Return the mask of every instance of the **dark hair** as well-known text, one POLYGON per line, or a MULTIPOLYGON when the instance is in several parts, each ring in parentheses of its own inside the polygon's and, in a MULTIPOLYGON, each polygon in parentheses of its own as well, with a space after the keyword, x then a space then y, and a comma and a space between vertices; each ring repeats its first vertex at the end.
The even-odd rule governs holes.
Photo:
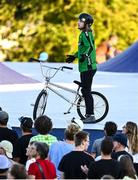
POLYGON ((128 155, 122 155, 120 159, 120 163, 123 175, 122 179, 124 176, 127 176, 131 178, 136 179, 136 175, 135 177, 136 173, 133 163, 131 159, 128 155))
POLYGON ((78 132, 79 132, 80 129, 78 125, 72 124, 71 124, 65 129, 64 136, 65 134, 65 139, 73 141, 74 139, 74 135, 78 132))
POLYGON ((9 118, 9 116, 7 112, 6 111, 2 111, 1 109, 0 114, 0 124, 3 125, 7 125, 9 118))
POLYGON ((101 146, 101 152, 105 155, 110 155, 112 153, 113 147, 113 141, 111 137, 107 137, 102 141, 101 146))
POLYGON ((27 179, 28 177, 27 172, 24 166, 20 164, 13 164, 11 168, 10 168, 8 172, 15 178, 13 179, 27 179))
POLYGON ((105 133, 106 131, 106 136, 113 136, 117 131, 117 127, 116 123, 115 123, 111 121, 107 122, 106 122, 104 127, 105 133))
POLYGON ((87 138, 89 135, 89 133, 85 131, 80 131, 74 135, 75 146, 77 146, 81 145, 81 143, 85 140, 87 140, 87 138))
POLYGON ((19 120, 21 124, 20 125, 21 129, 25 132, 32 132, 33 120, 29 117, 21 116, 19 119, 19 120))
POLYGON ((39 116, 35 121, 34 126, 37 132, 44 135, 50 133, 48 132, 52 129, 53 123, 52 125, 52 120, 47 116, 45 115, 41 115, 43 116, 39 116))
POLYGON ((33 144, 36 148, 36 150, 40 156, 41 159, 46 159, 48 155, 49 150, 49 146, 45 143, 39 142, 34 142, 33 144))

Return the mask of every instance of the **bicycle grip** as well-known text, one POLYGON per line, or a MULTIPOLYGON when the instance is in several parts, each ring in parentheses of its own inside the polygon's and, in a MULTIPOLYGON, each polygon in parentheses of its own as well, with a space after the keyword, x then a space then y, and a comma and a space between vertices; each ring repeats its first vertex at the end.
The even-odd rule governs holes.
POLYGON ((72 67, 64 66, 63 65, 62 70, 65 69, 73 70, 73 68, 72 67))
POLYGON ((33 61, 40 62, 40 60, 33 58, 29 58, 29 61, 33 61))

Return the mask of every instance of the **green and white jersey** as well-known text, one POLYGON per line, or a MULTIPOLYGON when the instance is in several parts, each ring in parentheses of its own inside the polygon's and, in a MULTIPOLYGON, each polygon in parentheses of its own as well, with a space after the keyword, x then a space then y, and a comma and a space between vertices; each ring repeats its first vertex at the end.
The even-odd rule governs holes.
POLYGON ((78 52, 75 53, 75 55, 78 59, 79 67, 79 71, 81 72, 88 71, 88 66, 90 70, 91 69, 95 70, 96 68, 96 52, 95 48, 94 39, 92 32, 93 31, 87 31, 89 32, 82 31, 80 35, 79 36, 78 48, 78 52), (86 55, 87 57, 83 59, 83 62, 82 59, 81 55, 86 55))

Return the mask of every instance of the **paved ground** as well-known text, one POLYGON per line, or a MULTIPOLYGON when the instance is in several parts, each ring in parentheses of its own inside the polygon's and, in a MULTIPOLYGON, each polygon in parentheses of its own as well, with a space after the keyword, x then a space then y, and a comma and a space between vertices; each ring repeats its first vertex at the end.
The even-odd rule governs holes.
MULTIPOLYGON (((93 125, 93 124, 89 125, 85 125, 85 129, 103 129, 103 126, 106 121, 114 121, 118 124, 118 128, 121 129, 125 122, 130 120, 138 123, 138 73, 121 73, 101 72, 97 72, 94 79, 94 84, 93 89, 102 93, 107 97, 110 106, 110 110, 106 118, 101 122, 93 125)), ((30 105, 33 104, 35 100, 37 95, 43 86, 43 83, 36 83, 31 84, 22 84, 0 85, 0 106, 9 113, 10 117, 9 126, 19 126, 18 117, 23 115, 27 115, 32 117, 32 113, 33 107, 30 105)), ((78 117, 74 110, 71 114, 67 115, 62 114, 68 109, 68 104, 58 97, 52 93, 50 93, 47 110, 46 109, 46 114, 52 118, 54 124, 54 128, 65 128, 69 120, 75 116, 77 119, 78 117)), ((26 76, 28 76, 41 82, 44 82, 40 71, 39 63, 12 63, 6 62, 5 65, 26 76)), ((77 88, 72 83, 74 79, 79 80, 79 74, 77 69, 77 65, 72 64, 69 66, 73 67, 73 71, 68 70, 64 72, 60 72, 52 81, 60 84, 63 84, 68 87, 77 88)), ((64 64, 47 63, 48 65, 57 67, 64 64)))

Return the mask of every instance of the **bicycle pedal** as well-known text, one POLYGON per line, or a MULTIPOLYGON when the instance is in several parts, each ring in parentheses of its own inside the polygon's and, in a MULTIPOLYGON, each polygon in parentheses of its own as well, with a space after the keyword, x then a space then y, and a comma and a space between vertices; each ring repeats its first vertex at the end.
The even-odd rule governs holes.
POLYGON ((64 112, 64 114, 69 114, 71 112, 64 112))

